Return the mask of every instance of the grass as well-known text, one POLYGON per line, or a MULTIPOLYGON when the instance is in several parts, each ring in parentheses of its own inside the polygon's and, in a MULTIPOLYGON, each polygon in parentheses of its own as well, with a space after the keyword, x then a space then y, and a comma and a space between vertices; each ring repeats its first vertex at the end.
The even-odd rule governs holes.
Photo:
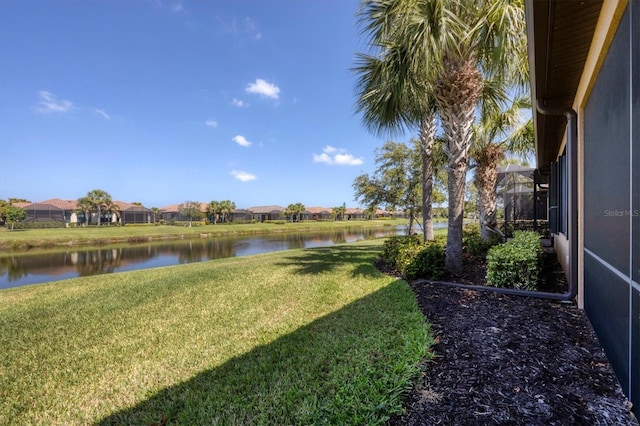
POLYGON ((379 424, 401 409, 401 395, 408 387, 433 340, 407 284, 380 273, 371 264, 381 251, 382 240, 370 240, 352 244, 295 250, 171 267, 75 279, 0 291, 0 424, 379 424))
POLYGON ((408 222, 403 219, 387 219, 382 220, 322 221, 308 221, 297 223, 277 223, 229 224, 208 225, 193 227, 163 225, 82 227, 43 229, 30 229, 15 231, 0 227, 0 250, 21 250, 33 248, 48 248, 58 246, 99 245, 118 243, 138 242, 167 239, 175 239, 192 237, 196 238, 205 233, 208 237, 231 235, 248 235, 274 233, 320 231, 336 229, 353 229, 403 225, 408 222))

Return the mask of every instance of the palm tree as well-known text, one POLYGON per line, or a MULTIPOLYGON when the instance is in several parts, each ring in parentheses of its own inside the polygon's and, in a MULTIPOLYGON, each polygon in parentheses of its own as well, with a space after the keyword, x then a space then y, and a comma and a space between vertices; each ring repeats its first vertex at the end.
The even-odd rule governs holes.
POLYGON ((224 200, 219 203, 219 210, 222 215, 223 221, 225 223, 228 219, 228 215, 230 215, 232 211, 236 209, 236 204, 233 202, 229 200, 224 200))
POLYGON ((84 215, 85 219, 85 226, 88 226, 90 214, 93 207, 91 202, 90 201, 87 197, 80 197, 76 202, 76 212, 84 215))
POLYGON ((406 60, 406 50, 403 45, 384 40, 375 41, 371 42, 378 55, 358 54, 357 65, 354 69, 359 76, 357 87, 357 111, 363 113, 363 120, 366 127, 375 134, 387 133, 392 134, 402 132, 406 129, 419 127, 419 135, 421 158, 422 206, 422 227, 424 241, 434 239, 433 228, 432 199, 434 163, 432 156, 436 131, 436 118, 435 99, 432 92, 435 75, 428 73, 434 68, 424 68, 416 78, 407 78, 401 70, 406 60))
POLYGON ((214 225, 217 224, 218 217, 221 211, 221 203, 217 201, 213 200, 207 205, 206 210, 207 215, 209 218, 213 218, 213 221, 214 225))
POLYGON ((524 156, 533 151, 534 146, 532 118, 525 120, 522 114, 522 109, 530 109, 531 105, 529 98, 516 98, 508 108, 504 109, 497 108, 492 104, 487 108, 483 108, 479 122, 474 125, 474 142, 471 152, 471 156, 476 162, 473 182, 478 191, 478 203, 480 215, 481 235, 483 239, 488 240, 496 233, 500 233, 497 224, 497 200, 496 191, 499 163, 504 159, 505 151, 516 155, 524 156))
POLYGON ((152 207, 151 210, 153 213, 153 222, 156 223, 157 219, 157 217, 161 215, 161 211, 160 209, 156 207, 152 207))
POLYGON ((449 213, 446 255, 446 267, 453 275, 462 273, 462 232, 465 182, 476 106, 481 94, 484 77, 498 77, 523 84, 527 80, 526 40, 523 0, 364 0, 360 13, 372 45, 383 55, 390 47, 403 52, 393 80, 417 81, 427 78, 426 86, 433 97, 446 142, 444 149, 447 156, 449 213), (430 70, 426 78, 424 70, 430 70))
POLYGON ((106 191, 99 189, 95 189, 88 192, 85 198, 91 206, 91 211, 97 211, 97 226, 100 226, 101 222, 101 215, 104 207, 112 204, 112 200, 110 195, 106 191))
POLYGON ((339 217, 341 219, 339 220, 344 220, 344 217, 346 213, 346 206, 343 204, 342 206, 334 207, 333 206, 332 213, 336 219, 334 220, 338 220, 339 217))
POLYGON ((113 203, 110 198, 104 205, 102 209, 102 212, 111 214, 112 216, 116 218, 116 222, 120 222, 121 217, 120 216, 120 209, 118 205, 114 203, 113 203))

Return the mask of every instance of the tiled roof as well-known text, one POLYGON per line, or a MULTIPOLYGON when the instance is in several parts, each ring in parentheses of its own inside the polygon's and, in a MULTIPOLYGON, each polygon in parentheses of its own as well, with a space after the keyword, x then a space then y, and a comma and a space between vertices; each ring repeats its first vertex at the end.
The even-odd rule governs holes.
POLYGON ((33 203, 27 202, 13 202, 15 203, 10 203, 15 207, 20 208, 24 208, 32 204, 33 203))
POLYGON ((122 201, 117 200, 113 202, 118 208, 121 211, 125 210, 134 206, 133 204, 122 201))
MULTIPOLYGON (((169 205, 160 209, 162 212, 169 213, 178 212, 180 204, 183 204, 181 203, 179 204, 175 204, 169 205)), ((206 212, 207 203, 200 203, 200 209, 202 212, 206 212)))
POLYGON ((48 209, 52 207, 63 210, 76 210, 76 200, 64 200, 57 198, 46 200, 34 203, 29 204, 23 207, 29 209, 29 208, 40 209, 48 209))
POLYGON ((345 211, 346 214, 362 214, 362 209, 354 208, 346 208, 345 211))
POLYGON ((325 213, 329 214, 331 213, 333 209, 332 208, 318 207, 309 207, 305 209, 312 214, 316 214, 325 213))
POLYGON ((151 211, 151 210, 141 205, 129 203, 122 201, 114 201, 114 204, 119 207, 117 208, 121 211, 151 211))
POLYGON ((273 205, 275 206, 262 206, 248 207, 250 208, 246 209, 255 214, 263 214, 275 212, 282 212, 286 209, 283 207, 273 205))

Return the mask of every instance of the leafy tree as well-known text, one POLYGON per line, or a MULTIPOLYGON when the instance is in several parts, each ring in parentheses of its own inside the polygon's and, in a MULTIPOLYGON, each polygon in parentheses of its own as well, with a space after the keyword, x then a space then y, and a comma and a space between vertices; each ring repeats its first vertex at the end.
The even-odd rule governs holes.
MULTIPOLYGON (((421 157, 419 149, 414 149, 403 143, 388 141, 380 149, 376 150, 376 163, 377 167, 373 175, 364 174, 356 177, 353 185, 356 200, 366 205, 384 205, 387 210, 392 211, 401 208, 409 213, 409 233, 412 228, 415 216, 421 202, 421 157)), ((420 142, 414 141, 414 147, 420 142)))
POLYGON ((371 205, 366 208, 366 209, 363 210, 363 216, 367 219, 374 219, 376 216, 377 206, 373 205, 371 205))
POLYGON ((201 203, 197 201, 186 201, 178 206, 178 211, 180 216, 187 217, 189 220, 189 227, 192 227, 192 221, 195 219, 199 219, 203 217, 203 213, 201 210, 201 203))
POLYGON ((26 211, 9 203, 4 209, 4 216, 6 224, 11 224, 11 230, 13 230, 15 224, 20 222, 25 219, 27 214, 26 211))
POLYGON ((8 201, 9 204, 22 203, 30 203, 32 202, 28 200, 23 198, 9 198, 8 201))
POLYGON ((206 208, 206 213, 208 218, 213 221, 214 225, 217 224, 218 219, 220 214, 221 214, 222 208, 221 203, 217 201, 214 200, 210 202, 209 203, 206 208))
POLYGON ((526 37, 523 1, 513 0, 362 0, 361 19, 376 51, 374 56, 396 51, 399 58, 392 81, 424 81, 432 94, 446 142, 445 151, 447 157, 449 214, 446 253, 446 269, 455 274, 462 273, 462 232, 465 182, 476 106, 481 94, 484 77, 498 78, 523 84, 527 81, 526 37))
POLYGON ((6 201, 2 199, 0 199, 0 224, 4 224, 6 221, 5 213, 7 208, 11 203, 6 201))

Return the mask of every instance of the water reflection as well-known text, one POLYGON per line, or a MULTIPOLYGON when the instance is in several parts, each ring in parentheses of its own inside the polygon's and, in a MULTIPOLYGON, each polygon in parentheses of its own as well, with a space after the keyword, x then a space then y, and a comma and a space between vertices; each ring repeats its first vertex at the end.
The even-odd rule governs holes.
POLYGON ((214 259, 240 256, 292 249, 324 246, 398 234, 404 232, 403 226, 386 228, 332 231, 320 233, 284 234, 250 237, 197 239, 183 240, 93 249, 78 249, 31 254, 16 254, 0 255, 0 289, 82 276, 86 276, 124 271, 198 262, 214 259))

